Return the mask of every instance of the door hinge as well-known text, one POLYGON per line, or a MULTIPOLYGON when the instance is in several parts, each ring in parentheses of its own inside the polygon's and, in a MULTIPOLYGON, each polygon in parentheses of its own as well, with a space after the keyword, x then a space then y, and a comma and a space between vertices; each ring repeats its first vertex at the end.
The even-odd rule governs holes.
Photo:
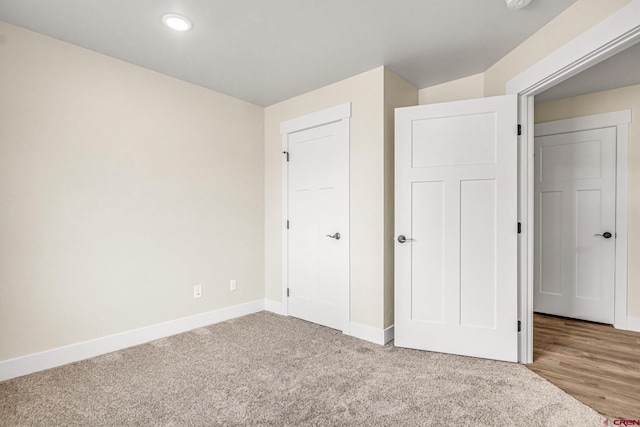
POLYGON ((287 297, 289 297, 290 293, 290 291, 288 287, 287 289, 287 297))
POLYGON ((290 228, 290 224, 288 219, 286 222, 286 229, 289 229, 290 228))
POLYGON ((521 332, 521 322, 522 321, 518 320, 517 325, 517 332, 521 332))
POLYGON ((517 126, 517 135, 520 136, 521 136, 522 132, 522 127, 519 123, 517 126))
POLYGON ((288 151, 284 151, 281 153, 286 154, 286 161, 289 162, 289 153, 288 151))
POLYGON ((519 221, 517 225, 517 230, 518 234, 521 234, 522 230, 521 224, 519 221))

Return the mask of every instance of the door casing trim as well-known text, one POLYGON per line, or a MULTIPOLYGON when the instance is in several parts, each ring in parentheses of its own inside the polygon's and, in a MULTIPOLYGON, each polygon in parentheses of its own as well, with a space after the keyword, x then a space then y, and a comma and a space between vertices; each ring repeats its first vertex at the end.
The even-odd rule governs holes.
POLYGON ((533 361, 533 250, 534 180, 533 144, 534 136, 534 96, 586 69, 622 51, 640 40, 640 0, 633 1, 593 27, 541 60, 506 83, 506 94, 518 94, 519 121, 522 125, 522 134, 520 138, 519 173, 519 198, 518 202, 519 220, 523 225, 519 241, 519 313, 522 326, 519 343, 519 363, 529 363, 533 361))

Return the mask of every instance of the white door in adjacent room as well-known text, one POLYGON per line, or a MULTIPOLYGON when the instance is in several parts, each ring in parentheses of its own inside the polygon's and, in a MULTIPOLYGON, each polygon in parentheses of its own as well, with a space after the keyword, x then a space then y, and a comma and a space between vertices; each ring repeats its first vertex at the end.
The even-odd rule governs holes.
POLYGON ((349 313, 348 301, 349 297, 349 123, 348 118, 286 134, 286 173, 288 177, 287 202, 287 249, 288 314, 296 317, 342 331, 348 331, 349 313))
POLYGON ((396 109, 395 198, 396 261, 395 266, 395 346, 517 362, 518 338, 517 295, 517 97, 507 96, 396 109))
POLYGON ((534 311, 544 313, 610 324, 614 323, 615 256, 616 156, 616 127, 573 132, 535 138, 535 234, 534 311))

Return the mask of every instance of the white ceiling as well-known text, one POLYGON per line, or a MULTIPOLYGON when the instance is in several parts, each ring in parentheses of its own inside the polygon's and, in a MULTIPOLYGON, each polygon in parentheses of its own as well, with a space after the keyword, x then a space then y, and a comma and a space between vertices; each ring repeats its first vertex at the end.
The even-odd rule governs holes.
POLYGON ((385 65, 420 88, 482 72, 572 4, 576 0, 533 0, 527 8, 515 11, 506 8, 504 0, 171 0, 0 0, 0 20, 13 24, 263 106, 269 105, 380 66, 385 65), (160 17, 167 13, 183 14, 193 21, 193 30, 187 33, 178 33, 163 27, 160 17))
POLYGON ((640 84, 640 44, 636 44, 620 53, 543 92, 535 97, 536 103, 571 97, 591 93, 614 89, 622 87, 640 84))

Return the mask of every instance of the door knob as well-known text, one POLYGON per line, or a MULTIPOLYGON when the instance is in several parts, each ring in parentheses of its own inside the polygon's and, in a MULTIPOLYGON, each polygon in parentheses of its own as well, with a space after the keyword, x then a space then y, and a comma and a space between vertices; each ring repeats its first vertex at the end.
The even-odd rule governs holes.
POLYGON ((600 236, 605 238, 608 239, 612 237, 612 233, 608 232, 604 232, 603 234, 596 234, 593 236, 600 236))
POLYGON ((326 235, 326 237, 332 238, 338 240, 342 237, 341 236, 340 233, 337 232, 333 235, 326 235))
POLYGON ((412 241, 415 239, 409 238, 407 238, 407 237, 403 235, 399 235, 397 239, 399 243, 404 243, 408 241, 412 241))

